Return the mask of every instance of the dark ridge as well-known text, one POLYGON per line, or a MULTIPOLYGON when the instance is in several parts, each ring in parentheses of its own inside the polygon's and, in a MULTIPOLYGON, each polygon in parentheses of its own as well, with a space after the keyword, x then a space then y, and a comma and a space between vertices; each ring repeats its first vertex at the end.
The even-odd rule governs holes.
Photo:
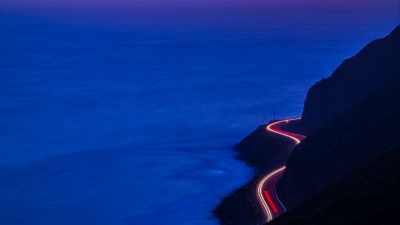
POLYGON ((345 60, 333 73, 331 76, 320 81, 311 87, 306 98, 302 117, 305 126, 308 130, 313 131, 319 128, 350 108, 354 104, 361 100, 373 92, 381 88, 387 84, 399 78, 400 72, 399 62, 400 56, 400 26, 397 26, 390 35, 384 38, 373 41, 365 47, 357 54, 353 57, 345 60))
MULTIPOLYGON (((380 88, 371 85, 367 92, 363 83, 363 98, 349 106, 349 101, 345 101, 340 105, 340 101, 331 105, 329 111, 334 112, 338 105, 345 111, 338 114, 308 136, 300 145, 295 148, 288 161, 285 175, 278 184, 278 192, 288 207, 294 207, 314 194, 319 192, 339 179, 346 173, 373 157, 394 146, 400 144, 400 119, 397 115, 400 115, 400 87, 400 64, 392 65, 382 63, 382 67, 375 65, 380 68, 381 73, 375 72, 376 77, 370 80, 387 80, 380 84, 380 88), (392 71, 398 71, 395 75, 392 71)), ((392 51, 397 49, 400 54, 400 29, 399 28, 386 38, 373 42, 369 46, 373 46, 372 50, 367 47, 362 51, 362 57, 352 61, 352 68, 370 67, 370 60, 375 57, 366 55, 381 53, 380 57, 392 62, 397 61, 392 51), (385 55, 385 51, 390 52, 385 55)), ((340 93, 358 90, 357 78, 353 78, 353 73, 346 73, 349 81, 346 88, 351 90, 341 90, 341 83, 329 82, 336 85, 331 87, 336 90, 340 93)), ((328 91, 320 89, 321 96, 328 91)), ((321 110, 316 106, 315 113, 321 110)), ((337 76, 346 74, 337 72, 337 76)), ((360 76, 356 72, 355 77, 360 76)), ((319 88, 325 88, 321 84, 319 88)))
MULTIPOLYGON (((331 76, 317 83, 309 90, 303 112, 303 121, 283 128, 291 132, 307 134, 307 138, 294 150, 288 161, 287 169, 283 178, 278 184, 278 194, 290 211, 274 224, 369 224, 368 220, 360 219, 363 223, 350 219, 344 220, 352 210, 356 213, 354 219, 362 215, 362 211, 351 207, 358 207, 362 209, 363 201, 372 200, 374 188, 363 190, 365 194, 364 199, 353 203, 346 203, 348 195, 339 192, 336 199, 333 193, 341 185, 349 189, 349 193, 354 194, 362 184, 369 184, 370 175, 365 178, 363 172, 354 172, 358 168, 366 168, 373 159, 392 150, 394 146, 400 146, 400 118, 400 100, 400 49, 400 26, 396 28, 388 37, 371 42, 355 56, 344 61, 331 76), (345 182, 340 180, 352 171, 357 175, 350 175, 345 182), (305 206, 296 207, 309 198, 305 206), (349 184, 348 180, 360 183, 349 184), (345 212, 336 209, 342 206, 345 212), (367 195, 371 189, 371 196, 367 195), (332 215, 339 216, 334 219, 332 215), (332 189, 333 184, 337 185, 332 189)), ((260 127, 244 139, 237 146, 238 158, 244 161, 261 172, 285 162, 288 156, 288 143, 286 139, 282 139, 266 133, 264 127, 260 127)), ((222 201, 215 211, 217 217, 223 225, 228 224, 236 225, 259 224, 260 216, 251 189, 256 179, 239 189, 222 201)), ((387 197, 381 188, 376 194, 382 195, 382 202, 376 201, 376 203, 383 204, 393 193, 389 191, 387 197)), ((370 168, 380 169, 377 173, 389 172, 377 166, 370 168)), ((383 157, 379 163, 384 164, 387 157, 383 157)), ((372 185, 378 185, 377 175, 372 185)), ((392 165, 392 169, 399 170, 392 165)), ((390 203, 390 207, 397 206, 390 203)))
MULTIPOLYGON (((400 207, 400 146, 394 149, 384 153, 370 161, 363 167, 354 170, 348 174, 335 185, 327 190, 314 196, 306 201, 294 210, 288 212, 271 223, 271 225, 335 225, 339 224, 344 225, 363 225, 368 224, 391 225, 395 225, 399 224, 397 214, 400 207)), ((379 152, 383 150, 375 150, 379 152)))

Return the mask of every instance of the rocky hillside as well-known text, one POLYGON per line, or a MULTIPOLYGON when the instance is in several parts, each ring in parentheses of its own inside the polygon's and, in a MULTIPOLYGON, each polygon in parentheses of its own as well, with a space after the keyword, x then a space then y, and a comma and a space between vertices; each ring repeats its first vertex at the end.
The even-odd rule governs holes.
POLYGON ((353 171, 340 180, 336 185, 306 201, 294 210, 288 212, 271 223, 273 225, 300 225, 304 224, 311 225, 363 225, 368 224, 391 225, 395 225, 399 223, 397 214, 400 207, 400 148, 397 147, 367 162, 366 165, 353 171))
POLYGON ((391 34, 384 38, 373 41, 365 47, 357 54, 353 57, 346 60, 336 69, 330 77, 322 80, 311 87, 308 93, 305 103, 302 117, 305 125, 311 132, 322 126, 347 110, 353 105, 377 90, 394 80, 399 79, 400 73, 400 27, 398 26, 391 34))
POLYGON ((339 180, 346 174, 354 169, 364 165, 372 158, 385 152, 396 146, 400 145, 400 101, 400 81, 399 84, 388 85, 353 106, 347 111, 310 135, 299 146, 295 148, 288 161, 285 174, 278 184, 278 193, 289 208, 292 208, 313 195, 322 191, 339 180))
POLYGON ((380 154, 394 146, 400 145, 400 116, 400 62, 400 30, 398 26, 389 36, 371 43, 354 57, 344 62, 331 77, 325 79, 313 86, 309 91, 304 110, 304 119, 303 123, 312 127, 312 132, 303 143, 296 147, 288 161, 286 173, 278 185, 278 191, 289 208, 293 207, 332 184, 353 169, 360 166, 373 157, 380 154))
MULTIPOLYGON (((392 149, 400 145, 400 27, 397 27, 391 34, 384 38, 372 42, 353 57, 343 62, 331 76, 317 83, 310 89, 304 106, 302 122, 285 128, 293 132, 307 133, 307 138, 294 149, 288 160, 285 174, 278 184, 277 193, 290 211, 275 222, 278 224, 345 224, 350 221, 366 221, 363 217, 362 205, 367 201, 371 203, 392 207, 394 205, 383 202, 392 195, 394 202, 399 200, 388 186, 380 186, 386 177, 378 176, 397 168, 393 161, 399 154, 392 149), (360 194, 355 201, 346 199, 356 194, 360 194), (339 219, 353 215, 344 222, 339 219), (374 199, 374 195, 383 197, 374 199), (379 157, 379 161, 371 162, 379 157), (385 168, 385 163, 391 164, 385 168)), ((262 171, 283 162, 287 157, 287 142, 277 143, 278 139, 269 137, 261 127, 243 140, 239 145, 239 158, 262 171)), ((216 214, 222 224, 257 224, 257 209, 252 201, 251 182, 246 186, 241 188, 228 197, 217 207, 216 214)), ((389 177, 388 185, 396 185, 390 182, 400 182, 398 177, 389 177)))

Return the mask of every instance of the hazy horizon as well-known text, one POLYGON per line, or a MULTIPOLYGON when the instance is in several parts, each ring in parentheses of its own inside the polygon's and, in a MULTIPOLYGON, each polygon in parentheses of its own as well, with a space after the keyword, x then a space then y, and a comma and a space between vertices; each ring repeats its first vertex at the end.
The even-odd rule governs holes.
POLYGON ((47 13, 57 13, 70 14, 79 13, 107 15, 107 14, 116 15, 120 14, 133 16, 144 14, 150 16, 156 16, 159 14, 198 14, 204 16, 211 14, 215 15, 222 14, 236 15, 241 13, 248 14, 258 14, 262 15, 271 14, 290 14, 294 15, 309 14, 340 14, 342 13, 347 14, 363 12, 378 12, 383 13, 398 14, 400 9, 400 3, 396 0, 359 0, 355 1, 335 0, 322 1, 310 0, 287 0, 281 1, 275 0, 271 1, 257 0, 197 0, 193 1, 183 0, 86 0, 84 1, 78 0, 3 0, 0 3, 0 8, 9 12, 20 12, 31 13, 36 12, 47 13))

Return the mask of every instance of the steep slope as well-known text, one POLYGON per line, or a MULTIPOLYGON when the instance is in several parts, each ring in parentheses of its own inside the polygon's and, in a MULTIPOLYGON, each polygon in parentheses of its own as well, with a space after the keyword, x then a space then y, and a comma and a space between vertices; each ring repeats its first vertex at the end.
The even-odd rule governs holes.
MULTIPOLYGON (((372 42, 352 58, 344 61, 332 75, 313 86, 308 93, 303 112, 303 120, 299 123, 282 128, 288 131, 307 135, 306 139, 294 149, 287 163, 287 168, 284 176, 278 183, 277 192, 282 201, 289 208, 289 212, 275 222, 278 224, 347 224, 352 224, 351 217, 343 222, 341 216, 349 217, 355 207, 359 208, 357 221, 366 221, 362 219, 363 201, 373 201, 374 196, 368 196, 370 190, 374 193, 375 189, 368 187, 362 190, 365 198, 353 204, 343 205, 349 195, 345 193, 335 193, 340 185, 344 185, 345 189, 354 190, 361 185, 369 185, 368 181, 370 177, 363 178, 365 172, 354 172, 358 168, 365 168, 369 165, 373 169, 380 169, 368 164, 373 158, 392 150, 394 146, 400 146, 400 76, 400 27, 397 27, 390 35, 385 38, 372 42), (352 172, 356 174, 338 184, 345 175, 352 172), (332 218, 328 212, 336 212, 337 218, 332 218), (296 208, 308 198, 307 205, 296 208), (359 177, 359 183, 347 183, 359 177), (338 208, 342 208, 347 211, 334 211, 338 208), (332 189, 333 184, 339 185, 332 189), (316 219, 315 223, 311 222, 316 219)), ((240 142, 238 146, 239 158, 261 171, 265 170, 284 161, 288 157, 287 144, 278 143, 279 139, 273 139, 264 133, 265 128, 261 127, 240 142)), ((221 224, 257 224, 259 220, 259 213, 251 194, 251 182, 223 200, 215 212, 221 224)), ((395 194, 389 191, 378 204, 395 194)), ((370 184, 377 186, 381 181, 377 180, 370 184)), ((382 165, 387 157, 379 161, 382 165)), ((398 167, 389 167, 389 171, 398 167)), ((398 179, 397 176, 389 179, 398 179)), ((352 195, 357 192, 348 192, 352 195)), ((383 170, 377 171, 379 175, 383 170)), ((387 204, 392 207, 397 205, 387 204)))
POLYGON ((308 200, 295 209, 283 215, 283 216, 272 222, 272 225, 298 225, 302 224, 315 225, 362 225, 369 224, 392 225, 398 224, 398 218, 397 214, 400 207, 400 147, 398 147, 381 155, 368 162, 364 167, 356 169, 347 175, 331 188, 323 193, 319 194, 308 200))
POLYGON ((372 42, 365 47, 357 54, 353 57, 344 61, 334 72, 330 77, 322 80, 311 87, 307 95, 302 116, 305 127, 310 131, 314 131, 337 116, 349 109, 353 105, 374 91, 381 88, 399 77, 400 73, 399 61, 400 57, 400 26, 398 26, 391 34, 384 38, 372 42))
POLYGON ((307 117, 304 122, 308 124, 314 124, 309 122, 315 117, 319 128, 310 134, 294 151, 288 160, 286 173, 278 185, 278 191, 289 208, 293 208, 311 196, 322 191, 337 181, 345 174, 355 168, 363 165, 370 159, 395 146, 400 145, 400 100, 400 63, 396 63, 400 58, 396 56, 400 53, 400 29, 396 28, 389 36, 384 39, 374 42, 366 47, 354 58, 341 66, 333 76, 318 84, 310 91, 308 103, 304 110, 307 117), (310 116, 314 114, 327 114, 329 115, 310 116), (365 76, 360 74, 362 71, 367 72, 365 76), (329 103, 317 103, 325 100, 329 103), (338 93, 336 98, 333 93, 338 93), (376 58, 376 62, 370 61, 376 58))
POLYGON ((290 207, 296 206, 304 200, 321 191, 338 180, 346 173, 358 166, 362 165, 371 158, 391 148, 400 144, 400 103, 397 101, 400 97, 400 85, 394 85, 389 88, 385 88, 351 108, 348 112, 309 136, 306 140, 295 149, 288 161, 286 173, 278 185, 278 193, 282 196, 285 203, 290 207))

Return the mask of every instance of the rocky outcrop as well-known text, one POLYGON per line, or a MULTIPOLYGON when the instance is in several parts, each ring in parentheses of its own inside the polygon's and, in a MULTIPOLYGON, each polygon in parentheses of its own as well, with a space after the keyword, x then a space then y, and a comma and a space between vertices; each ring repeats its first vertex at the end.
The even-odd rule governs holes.
POLYGON ((221 201, 214 211, 221 224, 228 225, 248 225, 261 224, 263 221, 258 203, 255 197, 254 188, 258 175, 265 171, 276 167, 285 163, 289 155, 289 147, 292 143, 285 138, 266 132, 266 126, 261 126, 246 137, 236 146, 237 158, 245 162, 254 168, 256 172, 255 177, 249 183, 238 189, 221 201))
POLYGON ((284 176, 278 184, 278 193, 282 196, 285 203, 292 208, 313 195, 322 191, 353 169, 360 166, 371 158, 396 145, 400 144, 400 117, 400 65, 400 27, 397 27, 389 36, 372 42, 352 58, 342 63, 332 76, 319 82, 311 88, 308 94, 304 109, 303 126, 308 127, 311 132, 305 141, 295 148, 287 164, 287 169, 284 176))
MULTIPOLYGON (((355 207, 361 207, 364 201, 371 200, 368 187, 362 190, 364 195, 359 202, 346 203, 346 199, 349 195, 358 194, 351 190, 362 185, 368 185, 368 179, 374 179, 373 185, 380 185, 379 176, 363 178, 364 174, 360 168, 375 168, 378 174, 391 171, 369 163, 374 159, 382 157, 377 164, 382 165, 389 159, 386 154, 398 157, 398 152, 390 153, 396 146, 400 146, 400 78, 400 27, 397 27, 391 34, 384 38, 372 42, 353 57, 344 61, 332 75, 314 85, 309 91, 306 99, 301 123, 286 127, 289 131, 307 134, 307 138, 293 150, 287 163, 287 168, 285 174, 278 184, 277 191, 280 197, 289 209, 289 213, 277 220, 275 224, 347 224, 335 219, 330 215, 343 216, 344 212, 339 210, 334 214, 328 214, 339 206, 351 211, 355 207), (336 192, 339 185, 344 185, 349 192, 336 192), (344 180, 343 177, 351 177, 344 180), (303 215, 307 216, 302 220, 303 215)), ((261 172, 283 162, 288 158, 287 141, 266 133, 262 126, 241 142, 238 146, 239 157, 261 172)), ((250 192, 252 181, 229 196, 217 207, 216 214, 222 224, 257 224, 257 207, 254 206, 250 192)), ((374 194, 382 194, 381 200, 375 199, 375 204, 381 204, 392 195, 396 197, 392 192, 387 194, 378 192, 384 190, 384 186, 374 194)), ((396 168, 392 161, 388 162, 391 169, 396 168)), ((358 215, 362 216, 362 211, 357 211, 358 215)), ((359 217, 360 221, 366 221, 359 217)))
POLYGON ((295 148, 288 161, 285 174, 278 184, 278 192, 288 208, 292 208, 298 205, 303 201, 324 190, 336 182, 346 174, 356 168, 362 166, 371 159, 396 146, 400 145, 400 101, 400 85, 393 84, 385 87, 366 98, 362 101, 354 105, 347 111, 341 115, 308 136, 299 146, 295 148))
POLYGON ((331 76, 320 81, 311 87, 307 95, 302 116, 304 124, 311 132, 321 127, 349 109, 353 105, 377 90, 389 83, 399 79, 400 73, 399 58, 400 60, 400 27, 398 26, 391 34, 384 38, 373 41, 365 47, 357 54, 353 57, 346 60, 335 70, 331 76))
MULTIPOLYGON (((394 225, 398 224, 398 218, 397 214, 400 206, 400 170, 400 147, 397 147, 367 162, 365 166, 356 169, 348 174, 337 183, 322 193, 318 194, 307 200, 298 207, 288 212, 271 223, 271 225, 301 225, 305 224, 310 225, 364 225, 369 224, 390 225, 394 225)), ((375 149, 378 152, 383 150, 375 149)))

